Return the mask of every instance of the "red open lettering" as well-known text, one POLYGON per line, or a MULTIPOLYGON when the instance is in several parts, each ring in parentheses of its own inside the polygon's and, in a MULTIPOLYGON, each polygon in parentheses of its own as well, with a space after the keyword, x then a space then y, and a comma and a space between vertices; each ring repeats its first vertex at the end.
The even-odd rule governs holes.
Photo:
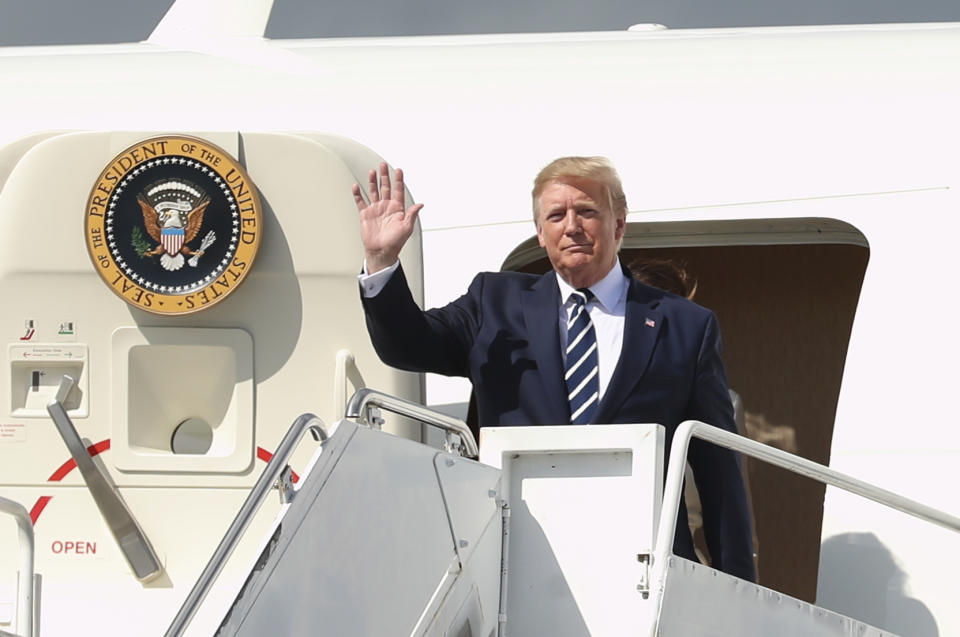
POLYGON ((56 554, 96 555, 97 551, 97 547, 96 542, 82 541, 79 540, 75 541, 68 540, 66 541, 56 540, 51 543, 51 551, 56 554))

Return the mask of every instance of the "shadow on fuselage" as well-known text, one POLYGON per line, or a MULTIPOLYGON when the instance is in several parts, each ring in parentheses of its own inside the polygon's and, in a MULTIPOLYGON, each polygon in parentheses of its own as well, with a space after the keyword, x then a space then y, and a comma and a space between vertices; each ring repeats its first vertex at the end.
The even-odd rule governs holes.
POLYGON ((893 554, 873 533, 847 533, 830 537, 822 543, 818 587, 817 604, 898 635, 914 637, 940 637, 935 619, 926 605, 908 595, 906 589, 907 575, 898 565, 893 554))

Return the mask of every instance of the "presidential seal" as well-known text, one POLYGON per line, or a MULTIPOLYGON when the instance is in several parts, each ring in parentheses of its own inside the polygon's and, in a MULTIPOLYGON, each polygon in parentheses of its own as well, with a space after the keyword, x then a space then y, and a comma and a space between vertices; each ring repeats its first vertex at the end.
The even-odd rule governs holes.
POLYGON ((112 160, 99 176, 87 204, 85 230, 88 249, 97 271, 111 289, 131 305, 153 313, 173 315, 199 311, 223 300, 244 281, 253 263, 261 240, 262 214, 257 190, 241 166, 223 150, 203 140, 184 136, 150 138, 127 149, 112 160))

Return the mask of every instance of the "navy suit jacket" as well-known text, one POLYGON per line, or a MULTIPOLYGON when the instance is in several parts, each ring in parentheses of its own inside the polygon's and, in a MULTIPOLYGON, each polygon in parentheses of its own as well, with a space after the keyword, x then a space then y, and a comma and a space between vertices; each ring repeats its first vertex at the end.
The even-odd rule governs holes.
MULTIPOLYGON (((414 302, 401 267, 377 296, 363 299, 368 330, 377 353, 386 364, 403 370, 469 377, 474 386, 480 426, 553 425, 571 422, 558 329, 559 290, 553 270, 542 276, 507 272, 478 274, 465 294, 445 307, 423 311, 414 302)), ((713 313, 681 297, 644 285, 630 276, 621 356, 593 420, 598 423, 657 423, 665 426, 667 455, 676 426, 692 418, 736 433, 721 350, 719 326, 713 313)), ((714 567, 746 579, 755 580, 749 507, 736 454, 694 438, 688 456, 702 504, 706 540, 714 567)), ((674 547, 674 553, 696 561, 685 507, 681 502, 674 547)))

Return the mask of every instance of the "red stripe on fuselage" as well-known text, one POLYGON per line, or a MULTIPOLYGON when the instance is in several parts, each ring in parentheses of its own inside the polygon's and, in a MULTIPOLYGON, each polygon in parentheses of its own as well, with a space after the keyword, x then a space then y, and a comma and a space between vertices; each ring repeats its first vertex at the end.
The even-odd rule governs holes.
MULTIPOLYGON (((76 468, 76 461, 72 458, 65 462, 48 478, 48 482, 59 482, 74 469, 76 468)), ((30 516, 33 524, 36 525, 38 518, 45 508, 53 496, 40 496, 30 511, 30 516)), ((110 449, 111 444, 110 439, 106 439, 97 443, 87 447, 88 454, 92 457, 110 449)), ((265 462, 269 462, 273 454, 265 449, 257 447, 257 458, 265 462)), ((299 476, 294 472, 292 472, 292 478, 295 483, 299 480, 299 476)))

